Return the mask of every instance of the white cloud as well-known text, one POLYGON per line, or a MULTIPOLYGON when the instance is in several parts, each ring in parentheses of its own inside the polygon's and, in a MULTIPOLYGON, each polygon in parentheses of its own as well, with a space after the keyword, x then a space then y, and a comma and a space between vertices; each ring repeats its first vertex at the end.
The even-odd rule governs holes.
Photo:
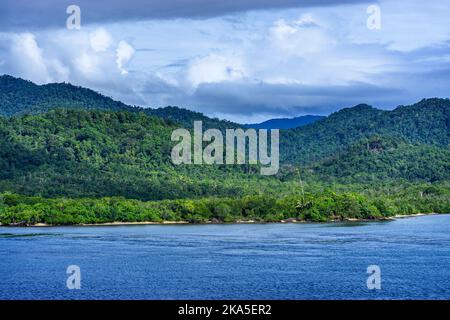
POLYGON ((65 66, 62 62, 56 59, 51 59, 47 61, 47 67, 49 71, 52 75, 52 81, 61 82, 68 81, 70 78, 70 72, 69 68, 65 66))
POLYGON ((189 67, 187 76, 190 83, 193 87, 197 87, 200 83, 211 83, 227 81, 236 81, 245 78, 246 72, 243 60, 241 57, 234 55, 225 55, 211 54, 204 57, 193 60, 189 67))
POLYGON ((329 37, 326 31, 318 25, 311 15, 303 15, 298 19, 287 22, 283 19, 276 21, 270 29, 271 40, 274 46, 287 54, 299 56, 306 59, 317 53, 323 52, 324 50, 328 50, 334 45, 335 41, 333 38, 329 37))
POLYGON ((13 35, 13 41, 11 49, 11 53, 16 61, 15 65, 20 73, 26 77, 30 78, 40 83, 50 81, 51 79, 48 74, 47 69, 42 54, 42 49, 38 45, 33 34, 29 33, 13 35), (21 63, 16 63, 21 61, 21 63))
POLYGON ((84 52, 74 59, 74 64, 77 69, 84 75, 87 77, 90 77, 95 75, 101 72, 99 68, 100 59, 97 56, 88 54, 89 53, 84 52))
POLYGON ((58 60, 48 56, 39 45, 34 34, 30 33, 23 33, 19 34, 12 34, 2 38, 2 41, 9 46, 9 50, 3 64, 6 65, 6 68, 17 75, 33 81, 37 83, 45 83, 55 81, 66 81, 69 77, 70 71, 58 60))
POLYGON ((120 41, 116 50, 116 61, 117 67, 120 71, 122 75, 127 74, 128 74, 128 72, 125 68, 125 66, 131 59, 135 53, 135 49, 125 41, 121 40, 123 41, 120 41))
POLYGON ((18 34, 12 33, 0 33, 0 74, 4 73, 30 80, 39 84, 64 81, 91 88, 131 103, 146 103, 136 95, 135 90, 139 90, 139 82, 146 77, 142 75, 132 81, 126 81, 120 74, 127 71, 125 67, 134 53, 134 49, 124 42, 116 46, 110 35, 111 41, 104 41, 103 32, 98 32, 99 29, 82 28, 84 29, 74 32, 67 30, 46 30, 35 34, 29 33, 18 34), (99 46, 92 48, 94 38, 101 39, 101 42, 94 42, 99 46))
POLYGON ((112 44, 113 40, 112 37, 106 30, 102 28, 98 28, 89 35, 89 39, 91 48, 96 52, 103 52, 107 50, 112 44))

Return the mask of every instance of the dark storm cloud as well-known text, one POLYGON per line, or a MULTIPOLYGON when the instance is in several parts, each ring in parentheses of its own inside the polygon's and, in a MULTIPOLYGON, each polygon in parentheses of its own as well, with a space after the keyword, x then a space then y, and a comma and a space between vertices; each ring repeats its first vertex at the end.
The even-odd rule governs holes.
POLYGON ((97 0, 41 0, 37 1, 23 0, 0 0, 0 27, 3 31, 8 30, 30 30, 49 27, 64 27, 67 18, 66 9, 70 4, 75 4, 81 7, 82 24, 113 22, 132 20, 211 17, 252 10, 323 6, 333 6, 344 4, 367 2, 367 0, 344 0, 340 1, 326 0, 241 0, 237 1, 213 0, 97 0))

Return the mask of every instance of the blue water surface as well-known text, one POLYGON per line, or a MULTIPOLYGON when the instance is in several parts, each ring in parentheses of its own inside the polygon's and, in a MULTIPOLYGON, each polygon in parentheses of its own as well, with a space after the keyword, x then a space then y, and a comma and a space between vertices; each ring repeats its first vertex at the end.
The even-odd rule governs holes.
POLYGON ((44 227, 22 228, 0 227, 0 299, 450 299, 450 214, 402 219, 386 222, 310 224, 182 225, 170 225, 74 227, 44 227), (66 283, 67 277, 66 270, 69 265, 78 265, 81 271, 81 290, 68 290, 66 283), (368 265, 378 265, 381 270, 381 290, 371 290, 366 287, 368 265))

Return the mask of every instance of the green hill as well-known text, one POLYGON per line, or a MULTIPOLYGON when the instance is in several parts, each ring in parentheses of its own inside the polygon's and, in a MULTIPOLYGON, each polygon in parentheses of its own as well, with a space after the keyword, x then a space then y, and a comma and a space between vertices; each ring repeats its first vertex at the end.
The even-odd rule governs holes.
POLYGON ((82 109, 119 110, 130 110, 130 107, 121 102, 109 98, 89 89, 75 86, 65 83, 37 85, 29 81, 7 75, 4 75, 0 77, 0 115, 9 116, 14 116, 32 113, 40 113, 59 108, 82 109))
POLYGON ((284 131, 281 137, 280 147, 283 163, 312 164, 343 151, 348 147, 362 139, 377 135, 386 136, 398 139, 404 139, 411 143, 418 143, 434 145, 440 148, 449 148, 450 142, 450 99, 427 99, 410 106, 401 106, 391 111, 378 110, 367 105, 359 105, 352 108, 343 109, 322 120, 309 125, 292 130, 284 131))
POLYGON ((203 121, 205 128, 217 128, 222 129, 239 127, 240 125, 231 122, 207 117, 200 113, 176 107, 167 107, 154 109, 150 108, 144 108, 127 105, 89 89, 65 83, 56 83, 41 85, 37 85, 32 82, 6 75, 0 76, 0 115, 7 116, 19 116, 27 114, 37 114, 61 108, 70 109, 117 111, 143 112, 149 115, 153 115, 175 123, 179 126, 191 128, 194 121, 203 121))
POLYGON ((238 124, 211 118, 199 113, 175 107, 146 109, 129 106, 87 89, 65 84, 36 85, 31 82, 3 75, 0 79, 0 167, 0 222, 5 223, 67 223, 120 221, 171 220, 207 221, 213 218, 221 221, 250 220, 276 221, 291 217, 316 221, 350 218, 374 218, 396 214, 423 212, 448 212, 450 208, 450 129, 450 99, 427 99, 410 106, 401 106, 391 111, 379 110, 364 104, 344 109, 304 127, 281 131, 280 153, 282 165, 278 176, 262 177, 257 166, 240 165, 202 166, 192 165, 174 166, 169 155, 174 144, 170 138, 172 131, 180 127, 191 128, 195 120, 202 120, 205 128, 237 128, 238 124))

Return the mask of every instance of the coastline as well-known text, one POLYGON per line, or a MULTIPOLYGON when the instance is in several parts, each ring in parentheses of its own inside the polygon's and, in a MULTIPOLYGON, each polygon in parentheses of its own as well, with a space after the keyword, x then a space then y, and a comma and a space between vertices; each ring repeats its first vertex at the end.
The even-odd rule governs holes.
POLYGON ((438 215, 441 213, 416 213, 418 214, 402 215, 396 215, 392 217, 395 219, 410 218, 417 217, 433 215, 438 215))
POLYGON ((291 218, 275 222, 248 220, 241 220, 233 222, 226 222, 208 221, 196 223, 185 221, 168 221, 156 222, 152 221, 132 222, 118 222, 120 221, 92 224, 82 224, 60 225, 55 225, 43 223, 39 223, 32 225, 2 225, 0 222, 0 226, 7 227, 53 227, 76 226, 78 227, 125 226, 154 225, 212 225, 251 224, 266 224, 270 223, 285 224, 310 223, 327 223, 350 222, 369 222, 392 221, 399 219, 411 218, 434 215, 439 215, 442 213, 416 213, 418 214, 398 215, 374 219, 364 219, 350 218, 342 220, 331 220, 322 222, 308 221, 291 218))
POLYGON ((72 226, 88 227, 95 226, 122 226, 145 225, 177 225, 190 224, 189 222, 185 221, 170 221, 154 222, 150 221, 134 222, 121 222, 115 221, 117 222, 111 222, 92 224, 83 224, 61 225, 55 225, 43 223, 38 223, 34 225, 26 226, 24 227, 52 227, 59 226, 57 227, 72 226))

